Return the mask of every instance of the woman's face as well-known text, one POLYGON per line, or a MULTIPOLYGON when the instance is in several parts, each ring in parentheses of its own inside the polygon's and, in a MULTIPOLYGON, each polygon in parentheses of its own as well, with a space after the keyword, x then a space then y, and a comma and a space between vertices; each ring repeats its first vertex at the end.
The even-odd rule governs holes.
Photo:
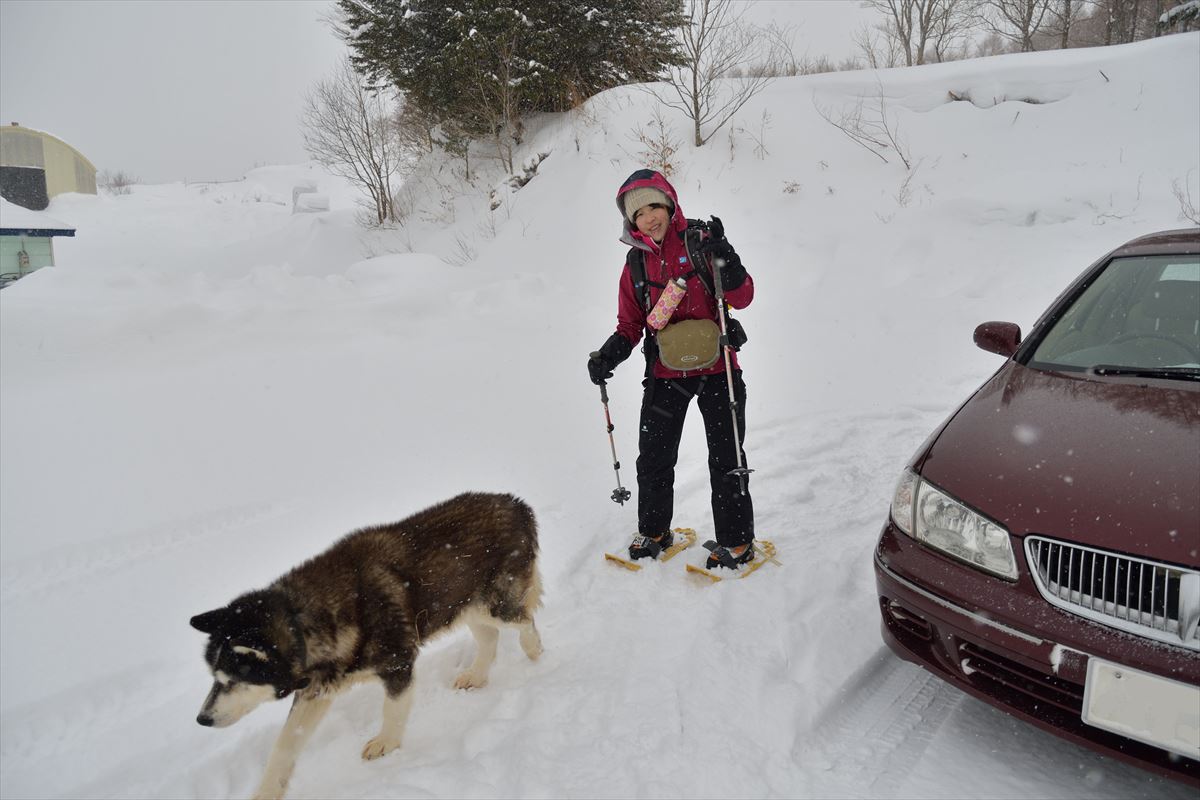
POLYGON ((638 230, 644 235, 649 236, 655 243, 661 243, 668 229, 670 218, 668 208, 662 204, 656 203, 644 206, 637 211, 634 217, 634 222, 638 230))

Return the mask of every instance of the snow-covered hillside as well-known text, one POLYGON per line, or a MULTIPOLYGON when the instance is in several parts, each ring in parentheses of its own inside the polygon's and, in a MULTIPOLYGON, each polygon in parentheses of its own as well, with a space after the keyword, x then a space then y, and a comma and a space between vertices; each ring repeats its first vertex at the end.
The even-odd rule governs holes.
MULTIPOLYGON (((210 681, 190 617, 267 583, 352 528, 400 518, 463 490, 515 492, 538 512, 547 595, 539 621, 547 654, 531 665, 507 632, 488 688, 456 693, 449 684, 475 647, 465 631, 429 643, 417 667, 416 702, 402 750, 367 764, 358 755, 378 726, 382 689, 364 686, 339 700, 300 758, 290 797, 1192 797, 1192 790, 1099 756, 1013 720, 893 658, 881 643, 870 556, 899 469, 930 430, 1001 363, 971 344, 974 325, 994 318, 1029 326, 1067 282, 1104 251, 1143 232, 1185 226, 1173 183, 1200 202, 1200 33, 1114 48, 1022 55, 901 70, 779 79, 703 150, 681 149, 673 178, 688 216, 718 215, 755 279, 758 297, 745 312, 748 448, 759 535, 777 543, 781 563, 745 581, 698 586, 676 561, 634 574, 604 564, 601 551, 627 545, 636 512, 608 501, 614 478, 598 393, 585 374, 585 357, 613 331, 622 249, 613 193, 641 159, 632 132, 652 119, 652 98, 633 87, 607 92, 575 113, 536 120, 518 156, 522 164, 546 154, 532 180, 515 191, 492 163, 464 188, 448 163, 430 166, 406 187, 411 213, 403 230, 367 233, 355 226, 352 190, 313 166, 260 168, 234 184, 141 186, 129 197, 59 196, 47 212, 79 229, 55 244, 58 261, 0 293, 0 794, 4 797, 243 797, 253 791, 287 704, 261 709, 228 730, 203 729, 193 721, 210 681), (819 115, 880 97, 915 164, 911 173, 858 147, 819 115), (292 186, 313 179, 334 210, 292 215, 292 186)), ((674 522, 710 534, 708 479, 699 413, 692 412, 681 453, 674 522)), ((636 355, 609 384, 624 482, 632 485, 641 366, 636 355)), ((688 141, 686 121, 668 113, 677 139, 688 141)))

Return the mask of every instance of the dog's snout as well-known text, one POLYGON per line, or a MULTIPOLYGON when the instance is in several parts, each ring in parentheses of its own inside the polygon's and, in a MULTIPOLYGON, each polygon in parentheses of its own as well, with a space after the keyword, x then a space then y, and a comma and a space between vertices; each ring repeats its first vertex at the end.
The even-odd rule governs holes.
POLYGON ((198 723, 203 726, 209 727, 213 726, 214 722, 213 717, 202 713, 196 717, 198 723))

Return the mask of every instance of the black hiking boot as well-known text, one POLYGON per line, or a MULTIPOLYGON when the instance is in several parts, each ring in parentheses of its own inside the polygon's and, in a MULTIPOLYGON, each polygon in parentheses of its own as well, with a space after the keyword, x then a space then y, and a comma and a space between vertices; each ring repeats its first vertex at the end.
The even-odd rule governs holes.
POLYGON ((735 570, 742 564, 752 561, 754 556, 753 542, 746 544, 743 552, 736 554, 732 551, 736 549, 718 545, 715 541, 704 542, 704 548, 709 550, 710 554, 706 562, 706 569, 712 569, 720 567, 735 570))
POLYGON ((634 538, 629 547, 629 554, 631 561, 647 557, 656 559, 662 551, 670 547, 673 543, 673 534, 670 530, 656 536, 649 536, 638 533, 634 538))

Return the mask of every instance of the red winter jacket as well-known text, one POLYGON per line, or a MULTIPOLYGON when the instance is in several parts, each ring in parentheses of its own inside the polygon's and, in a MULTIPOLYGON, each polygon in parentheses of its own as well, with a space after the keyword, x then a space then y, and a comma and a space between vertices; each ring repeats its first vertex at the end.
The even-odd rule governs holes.
MULTIPOLYGON (((618 190, 616 201, 622 216, 624 232, 620 239, 625 244, 642 250, 648 281, 664 286, 667 282, 692 270, 684 240, 687 223, 673 187, 660 173, 647 171, 647 177, 629 181, 618 190), (642 187, 652 187, 664 192, 674 205, 670 228, 661 245, 639 232, 625 216, 622 195, 629 190, 642 187)), ((626 263, 620 277, 616 332, 636 347, 647 328, 645 320, 646 314, 639 291, 635 289, 630 269, 626 263)), ((709 319, 719 323, 715 299, 698 276, 694 275, 687 280, 686 294, 672 315, 672 322, 690 319, 709 319)), ((725 371, 723 356, 710 367, 686 372, 672 371, 656 359, 653 368, 653 377, 670 379, 698 375, 716 374, 725 371)), ((725 292, 726 303, 734 309, 746 308, 754 297, 753 279, 748 275, 739 287, 725 292)), ((652 308, 662 291, 658 286, 650 286, 650 301, 652 308)), ((733 369, 739 369, 735 353, 731 351, 733 369)), ((699 269, 709 270, 707 263, 699 269)))

